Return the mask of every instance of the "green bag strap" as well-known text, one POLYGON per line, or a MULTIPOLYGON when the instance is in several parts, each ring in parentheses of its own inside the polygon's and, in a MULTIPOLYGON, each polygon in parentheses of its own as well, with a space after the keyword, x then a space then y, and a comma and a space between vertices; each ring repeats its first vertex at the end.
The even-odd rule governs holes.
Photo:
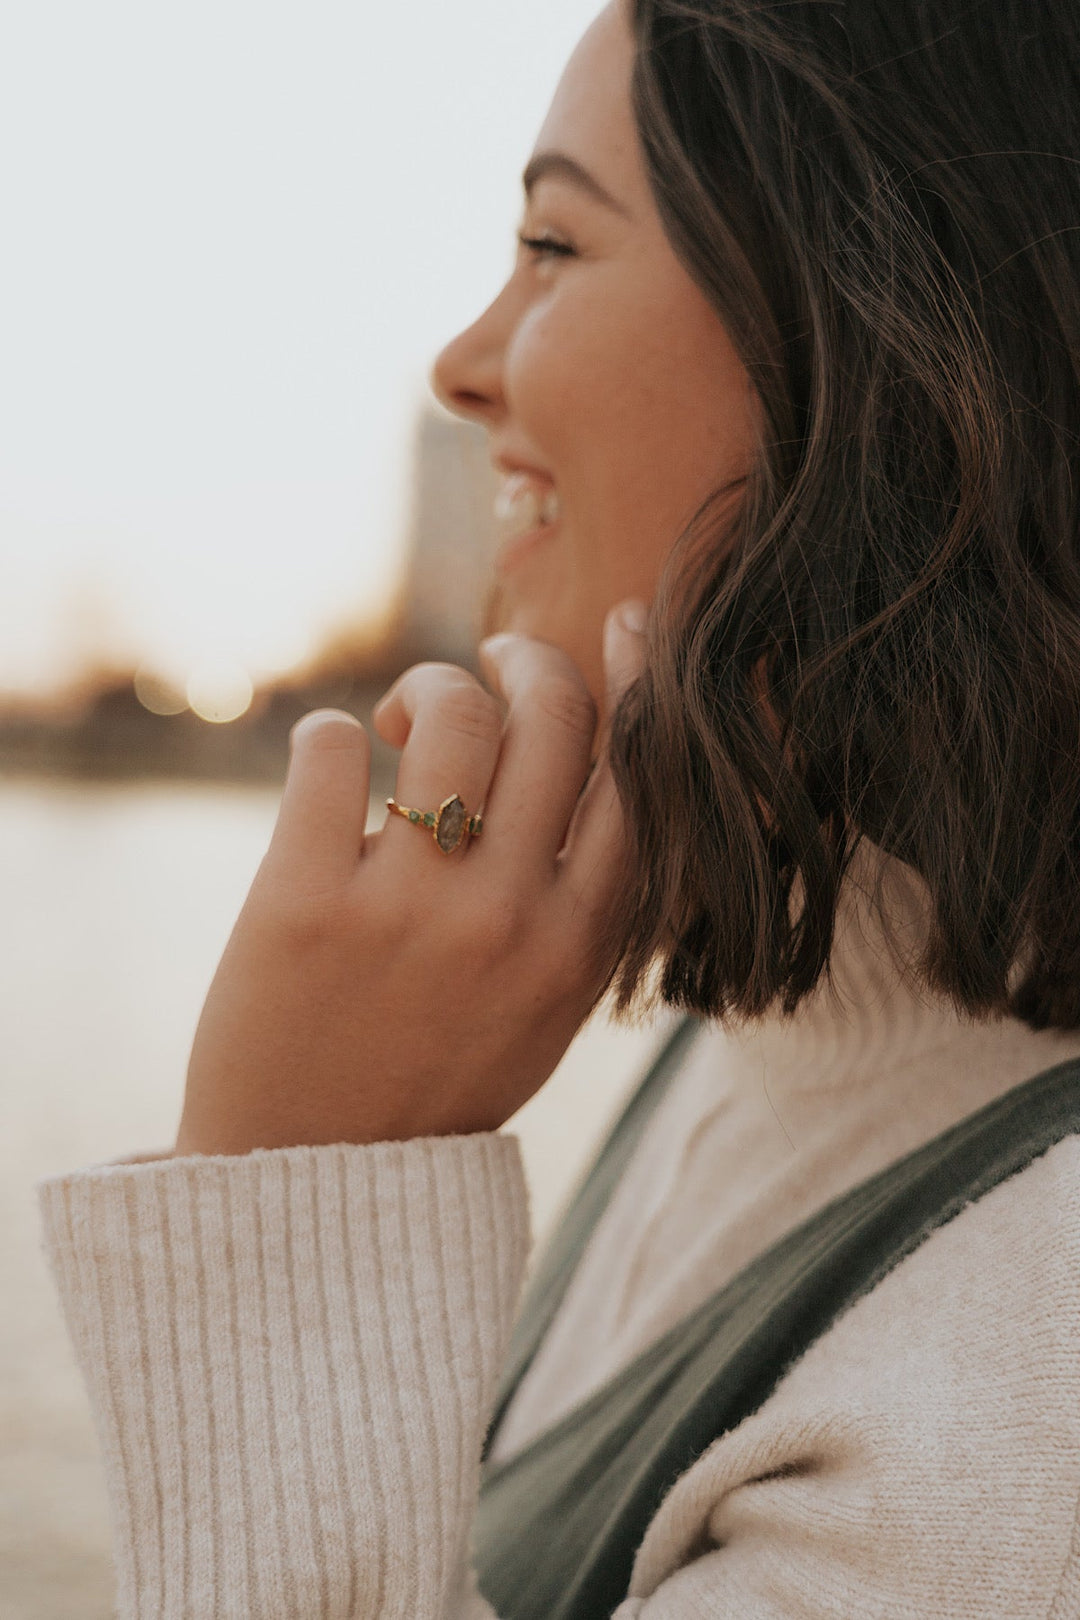
POLYGON ((703 1022, 690 1015, 681 1020, 664 1044, 603 1144, 550 1239, 523 1296, 496 1397, 495 1409, 484 1449, 485 1458, 502 1417, 558 1309, 588 1241, 686 1049, 703 1022))
POLYGON ((946 1222, 1069 1135, 1080 1133, 1080 1058, 1040 1073, 835 1200, 776 1243, 597 1391, 516 1454, 485 1469, 473 1538, 479 1586, 502 1620, 606 1620, 625 1597, 636 1550, 665 1493, 712 1442, 759 1408, 794 1361, 848 1308, 946 1222))

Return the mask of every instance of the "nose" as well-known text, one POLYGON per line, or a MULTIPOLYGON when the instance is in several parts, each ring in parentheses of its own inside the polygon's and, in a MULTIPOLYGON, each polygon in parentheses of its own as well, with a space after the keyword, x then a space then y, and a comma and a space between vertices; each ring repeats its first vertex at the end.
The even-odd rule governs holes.
POLYGON ((434 360, 429 382, 438 400, 453 413, 489 427, 493 426, 503 412, 502 375, 505 340, 499 308, 500 299, 496 299, 474 323, 450 340, 434 360))

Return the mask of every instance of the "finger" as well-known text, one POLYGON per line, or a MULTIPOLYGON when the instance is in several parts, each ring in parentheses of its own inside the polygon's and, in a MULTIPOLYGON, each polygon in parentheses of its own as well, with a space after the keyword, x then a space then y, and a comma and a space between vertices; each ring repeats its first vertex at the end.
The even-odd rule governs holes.
POLYGON ((522 635, 501 635, 483 642, 480 651, 483 668, 509 705, 503 746, 485 814, 484 836, 492 850, 509 850, 518 864, 526 850, 541 863, 552 864, 564 842, 577 799, 588 774, 596 732, 597 709, 577 667, 564 651, 547 643, 522 635))
POLYGON ((607 723, 602 747, 594 770, 577 804, 560 866, 577 886, 586 885, 600 895, 609 891, 612 884, 626 879, 626 820, 610 767, 607 743, 611 717, 631 685, 644 668, 647 646, 646 627, 647 613, 643 603, 632 600, 618 605, 606 618, 603 641, 607 723))
POLYGON ((646 647, 647 606, 639 599, 631 598, 620 603, 606 616, 603 635, 604 668, 606 687, 606 713, 608 724, 622 697, 636 678, 640 675, 644 666, 646 647))
POLYGON ((292 871, 316 877, 349 876, 362 853, 370 790, 370 741, 361 723, 344 711, 316 710, 303 717, 292 729, 289 767, 268 858, 288 865, 292 871))
MULTIPOLYGON (((463 803, 465 818, 481 813, 496 765, 502 740, 504 713, 499 701, 468 672, 451 664, 425 663, 408 670, 381 701, 376 722, 381 736, 403 747, 394 794, 397 803, 420 818, 414 826, 397 814, 390 814, 380 837, 392 846, 420 851, 427 842, 429 854, 441 853, 434 846, 455 838, 457 829, 449 814, 440 826, 425 825, 424 817, 435 817, 446 802, 455 797, 463 803)), ((465 833, 457 847, 460 852, 471 841, 465 833)))

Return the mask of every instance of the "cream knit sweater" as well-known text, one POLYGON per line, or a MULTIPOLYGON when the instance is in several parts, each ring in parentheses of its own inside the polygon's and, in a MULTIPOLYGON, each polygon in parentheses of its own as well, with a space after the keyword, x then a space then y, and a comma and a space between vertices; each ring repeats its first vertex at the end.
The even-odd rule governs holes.
MULTIPOLYGON (((516 1139, 502 1134, 94 1167, 45 1184, 40 1192, 46 1241, 98 1425, 114 1510, 120 1620, 346 1620, 491 1620, 469 1571, 467 1550, 482 1444, 529 1249, 527 1205, 516 1139)), ((1080 1611, 1080 1138, 1070 1137, 942 1227, 813 1344, 756 1414, 709 1448, 671 1490, 645 1534, 620 1620, 1075 1620, 1080 1611)), ((699 1033, 597 1230, 561 1309, 496 1438, 503 1457, 581 1399, 767 1245, 826 1201, 1041 1069, 1080 1053, 1080 1036, 965 1021, 904 982, 857 901, 849 898, 833 958, 839 1000, 824 989, 792 1019, 699 1033)))

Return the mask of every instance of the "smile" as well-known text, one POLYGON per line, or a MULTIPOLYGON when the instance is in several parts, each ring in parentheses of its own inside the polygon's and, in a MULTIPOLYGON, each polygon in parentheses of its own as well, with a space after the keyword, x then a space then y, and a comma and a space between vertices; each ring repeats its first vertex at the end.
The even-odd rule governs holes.
POLYGON ((503 575, 555 532, 562 512, 558 493, 543 478, 518 471, 506 479, 496 498, 495 513, 499 544, 494 561, 495 569, 503 575))
POLYGON ((496 497, 494 510, 500 537, 504 540, 511 539, 539 527, 548 527, 554 524, 561 514, 561 504, 557 492, 536 476, 518 471, 505 479, 496 497))

